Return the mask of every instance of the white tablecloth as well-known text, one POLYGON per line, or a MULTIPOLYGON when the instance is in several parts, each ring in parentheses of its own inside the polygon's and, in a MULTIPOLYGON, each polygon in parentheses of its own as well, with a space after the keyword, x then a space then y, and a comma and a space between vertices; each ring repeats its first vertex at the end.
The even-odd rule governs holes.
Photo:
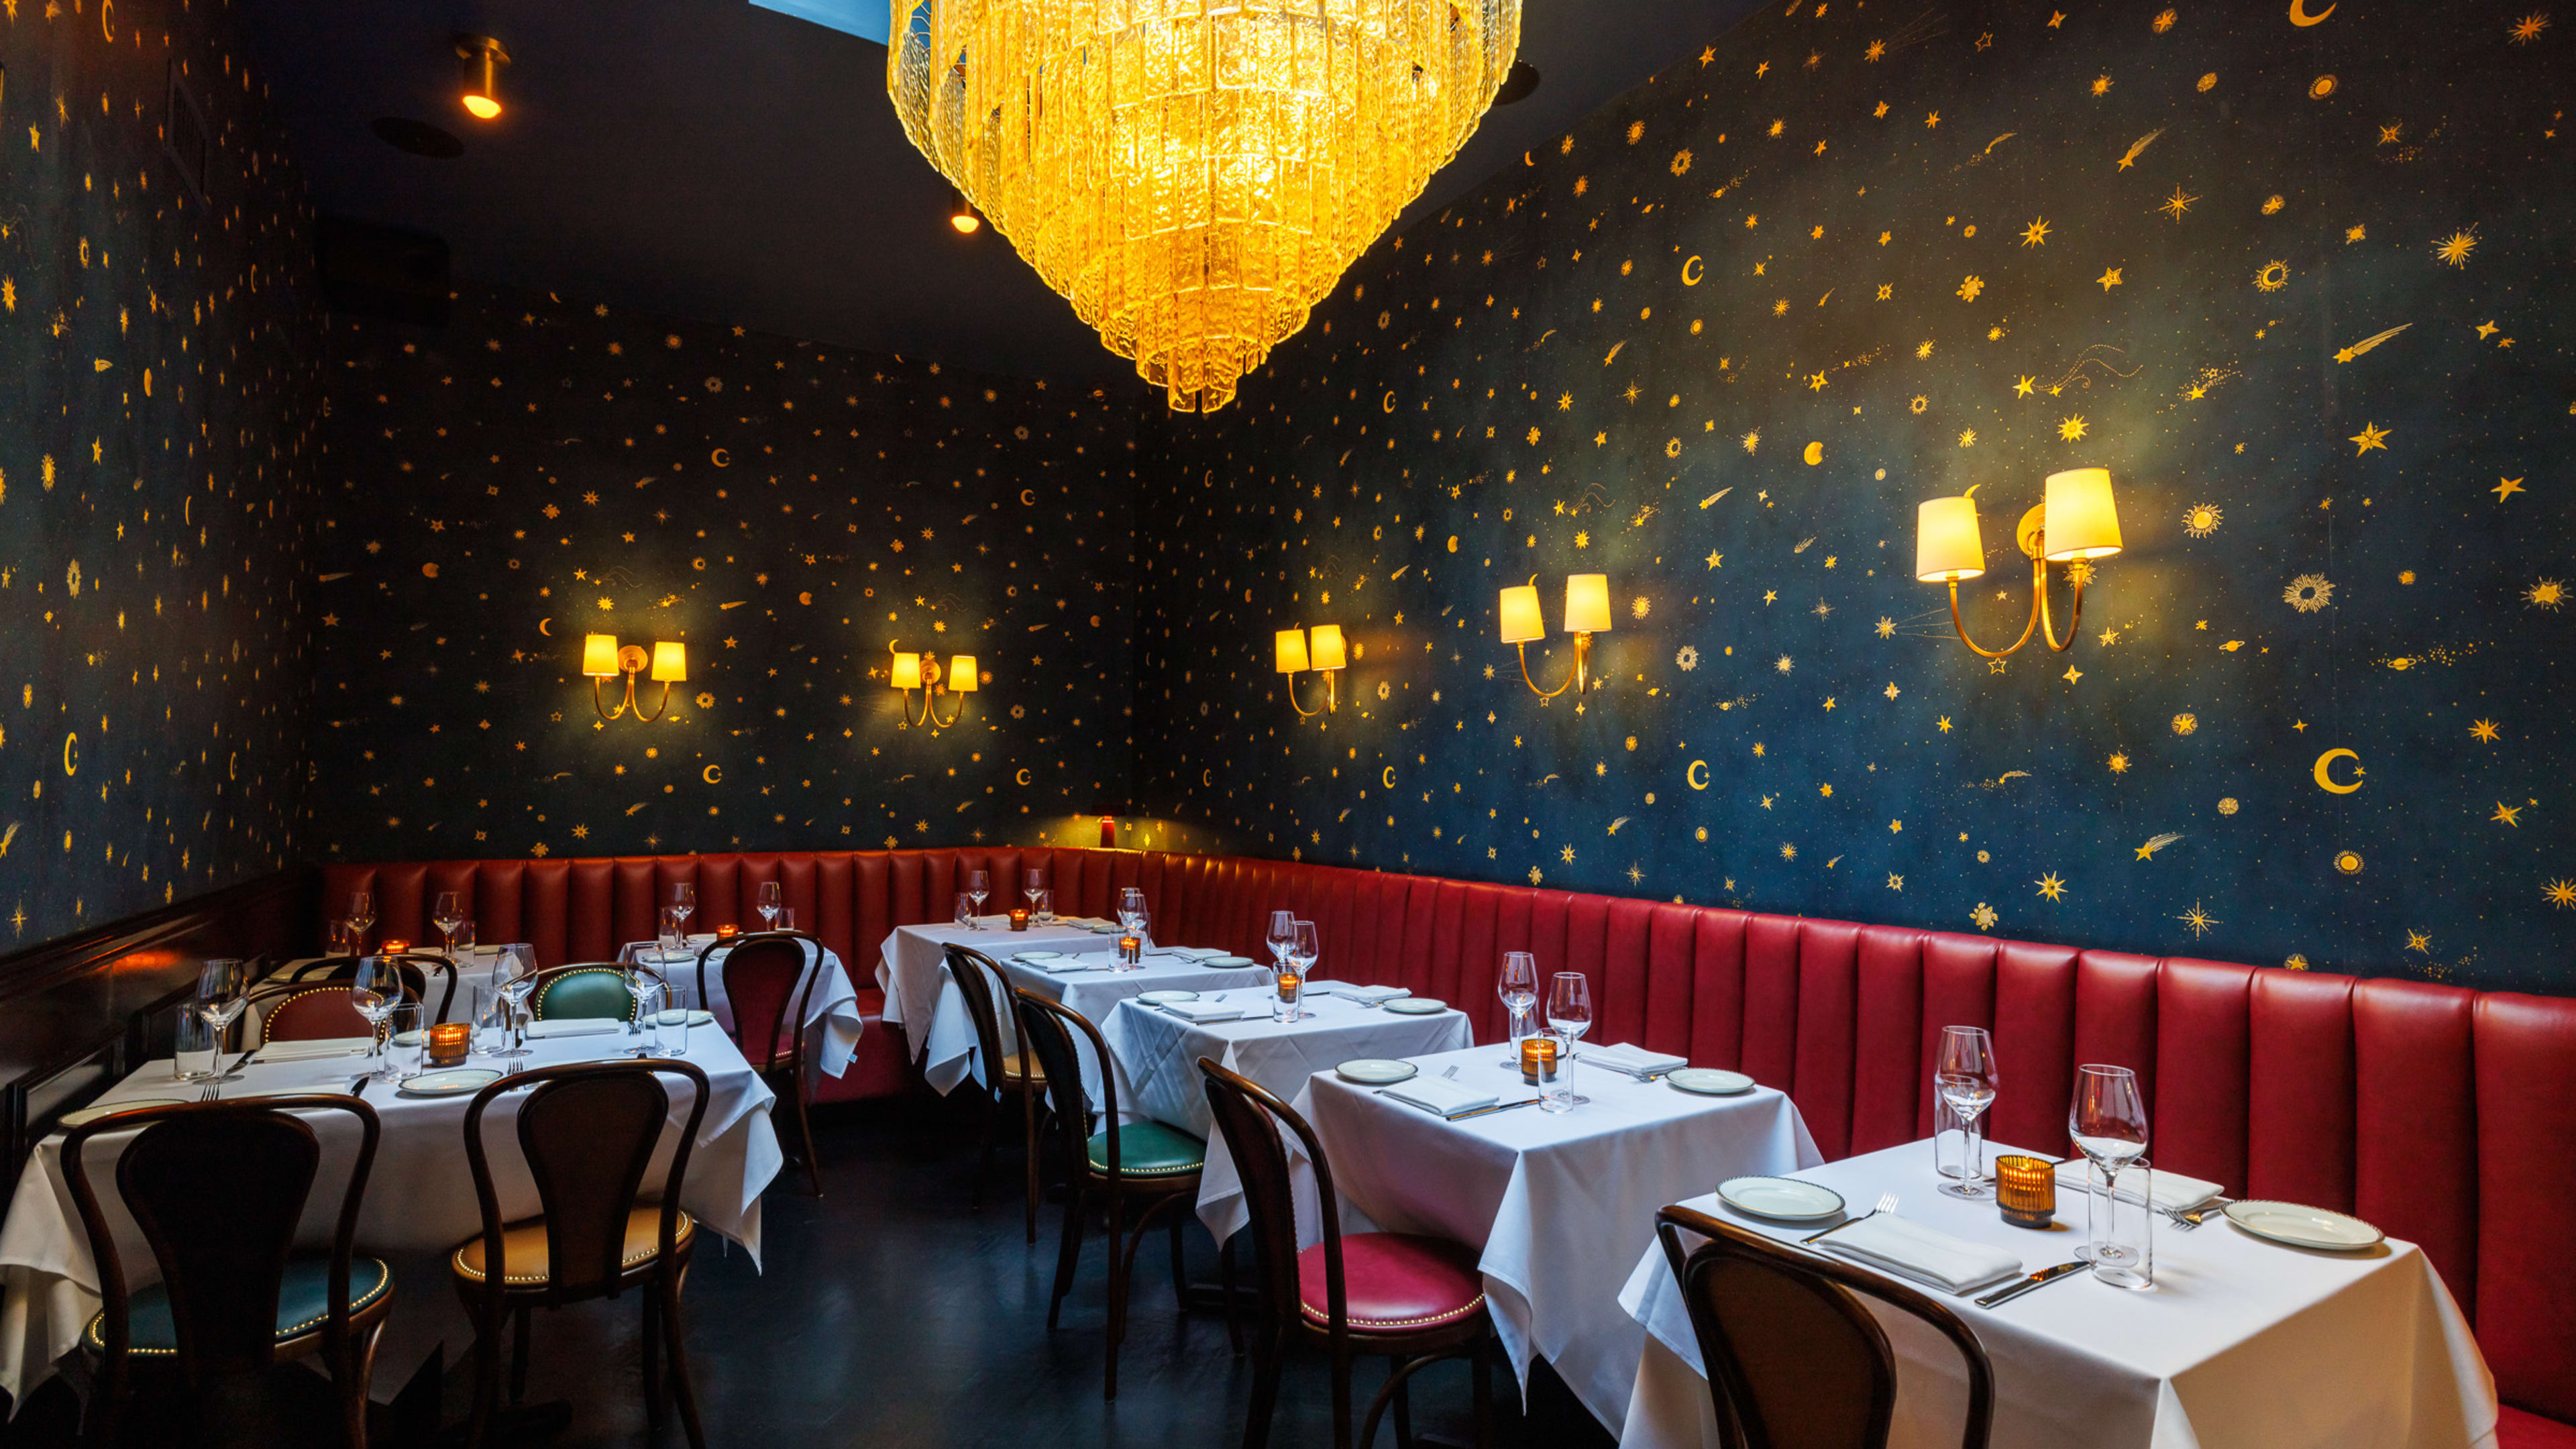
MULTIPOLYGON (((1375 1229, 1436 1235, 1477 1246, 1496 1329, 1525 1390, 1531 1358, 1547 1359, 1595 1417, 1616 1431, 1627 1404, 1645 1331, 1622 1311, 1618 1296, 1640 1243, 1651 1241, 1655 1211, 1736 1175, 1783 1173, 1821 1161, 1794 1103, 1770 1087, 1734 1097, 1704 1097, 1578 1065, 1572 1083, 1591 1103, 1559 1115, 1532 1106, 1452 1123, 1321 1072, 1291 1104, 1315 1128, 1333 1167, 1345 1233, 1375 1229)), ((1532 1095, 1497 1044, 1417 1058, 1426 1075, 1460 1064, 1459 1083, 1514 1100, 1532 1095)), ((1211 1143, 1203 1180, 1240 1194, 1230 1155, 1221 1139, 1211 1143)), ((1225 1213, 1201 1215, 1221 1241, 1248 1220, 1236 1195, 1225 1213)), ((1316 1240, 1311 1174, 1302 1162, 1301 1246, 1316 1240)))
MULTIPOLYGON (((1011 933, 1004 917, 986 917, 987 927, 976 931, 948 924, 899 926, 885 941, 877 978, 888 994, 884 1020, 905 1025, 907 1039, 931 1086, 944 1095, 971 1074, 981 1081, 981 1065, 973 1060, 976 1044, 972 1022, 945 969, 945 948, 952 942, 966 944, 1000 962, 1013 984, 1046 994, 1097 1024, 1121 1001, 1151 989, 1217 990, 1269 985, 1272 973, 1263 966, 1210 969, 1176 956, 1147 954, 1140 969, 1122 972, 1108 968, 1060 975, 1013 963, 1014 952, 1043 950, 1110 957, 1118 938, 1067 925, 1011 933)), ((1086 1089, 1098 1096, 1098 1083, 1085 1051, 1086 1089)))
MULTIPOLYGON (((2491 1378, 2458 1308, 2420 1250, 2398 1241, 2365 1256, 2282 1248, 2215 1220, 2186 1235, 2159 1224, 2153 1241, 2156 1288, 2135 1292, 2097 1283, 2084 1271, 1990 1310, 1931 1291, 1960 1312, 1992 1358, 1998 1402, 1992 1442, 1996 1449, 2302 1449, 2450 1449, 2492 1443, 2497 1413, 2491 1378)), ((1620 1442, 1631 1449, 1715 1445, 1710 1396, 1684 1303, 1659 1244, 1650 1246, 1636 1265, 1620 1301, 1649 1330, 1620 1442)), ((1919 1141, 1796 1174, 1832 1187, 1859 1211, 1893 1189, 1903 1217, 1948 1234, 2020 1254, 2028 1271, 2070 1260, 2084 1238, 2083 1200, 2060 1194, 2059 1227, 2044 1233, 2005 1226, 1994 1206, 1939 1196, 1928 1144, 1919 1141)), ((1956 1444, 1966 1395, 1957 1349, 1910 1315, 1873 1304, 1900 1362, 1893 1445, 1940 1449, 1956 1444)), ((1704 1194, 1686 1205, 1785 1240, 1806 1232, 1734 1214, 1704 1194)))
MULTIPOLYGON (((412 1100, 377 1082, 363 1096, 381 1117, 382 1135, 356 1231, 357 1251, 383 1258, 393 1267, 397 1294, 372 1377, 378 1397, 389 1397, 441 1341, 461 1354, 473 1332, 452 1285, 446 1255, 481 1230, 480 1212, 464 1150, 462 1126, 470 1097, 412 1100)), ((101 1304, 96 1267, 59 1159, 62 1137, 40 1142, 22 1172, 0 1235, 0 1384, 18 1405, 67 1352, 101 1304)), ((702 1227, 745 1246, 759 1263, 762 1192, 783 1161, 769 1118, 774 1096, 720 1032, 702 1026, 689 1032, 687 1060, 708 1074, 712 1094, 684 1185, 682 1203, 702 1227)), ((324 1158, 301 1231, 307 1246, 328 1247, 358 1130, 353 1117, 332 1112, 311 1117, 324 1144, 324 1158)), ((496 1102, 483 1123, 506 1221, 536 1216, 541 1208, 517 1147, 517 1095, 496 1102)), ((250 1066, 227 1093, 291 1086, 340 1091, 362 1064, 348 1057, 250 1066)), ((159 1098, 195 1099, 197 1086, 173 1082, 167 1060, 146 1064, 100 1097, 102 1103, 159 1098)), ((604 1058, 630 1045, 623 1034, 534 1040, 524 1066, 604 1058)), ((90 1140, 89 1177, 115 1216, 114 1158, 130 1138, 120 1133, 90 1140)), ((151 1252, 129 1222, 119 1230, 119 1251, 130 1284, 156 1279, 151 1252)), ((688 1108, 687 1083, 664 1078, 673 1098, 673 1127, 645 1180, 657 1184, 688 1108)), ((503 1065, 478 1055, 472 1066, 503 1065)))
POLYGON ((1197 1060, 1204 1056, 1255 1081, 1285 1100, 1293 1100, 1313 1074, 1357 1057, 1402 1058, 1471 1046, 1472 1024, 1455 1008, 1430 1015, 1409 1015, 1369 1008, 1338 996, 1308 996, 1301 1021, 1285 1023, 1271 1019, 1272 990, 1253 986, 1227 992, 1227 1004, 1243 1001, 1252 1015, 1242 1020, 1197 1025, 1139 1001, 1123 1003, 1100 1023, 1116 1072, 1122 1121, 1159 1120, 1206 1139, 1215 1132, 1197 1060))
MULTIPOLYGON (((827 947, 819 947, 824 978, 815 984, 804 1021, 809 1059, 825 1074, 837 1078, 845 1073, 864 1028, 855 988, 838 955, 827 947)), ((698 980, 695 945, 674 959, 665 960, 655 942, 632 943, 621 951, 620 962, 642 961, 694 991, 698 980)), ((725 952, 711 954, 706 975, 708 1000, 693 1004, 712 1012, 729 1031, 735 1023, 720 973, 714 968, 725 952)), ((809 954, 807 976, 817 965, 809 954)), ((803 991, 806 978, 800 977, 796 988, 803 991)))

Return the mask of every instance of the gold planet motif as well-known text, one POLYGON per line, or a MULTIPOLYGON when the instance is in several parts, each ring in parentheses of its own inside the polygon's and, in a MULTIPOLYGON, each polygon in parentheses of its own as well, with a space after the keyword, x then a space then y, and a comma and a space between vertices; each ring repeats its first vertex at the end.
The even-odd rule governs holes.
POLYGON ((2348 876, 2360 874, 2364 865, 2363 859, 2358 852, 2347 849, 2336 853, 2332 860, 2336 871, 2348 876))
POLYGON ((2319 76, 2309 87, 2308 94, 2311 99, 2323 99, 2332 95, 2338 87, 2337 78, 2330 74, 2319 76))

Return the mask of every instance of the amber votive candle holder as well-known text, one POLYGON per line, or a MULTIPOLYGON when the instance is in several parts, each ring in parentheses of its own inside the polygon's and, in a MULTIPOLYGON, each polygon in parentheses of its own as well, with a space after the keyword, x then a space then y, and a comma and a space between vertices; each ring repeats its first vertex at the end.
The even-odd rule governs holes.
POLYGON ((718 925, 715 929, 715 935, 720 940, 730 940, 740 935, 740 927, 732 922, 718 925))
POLYGON ((470 1053, 470 1026, 465 1023, 440 1023, 427 1027, 424 1039, 426 1059, 431 1066, 444 1067, 462 1064, 470 1053))
POLYGON ((1024 933, 1029 928, 1030 912, 1027 907, 1015 907, 1009 913, 1010 930, 1024 933))
POLYGON ((406 940, 398 938, 388 938, 379 944, 379 954, 390 956, 403 954, 410 949, 410 943, 406 940))
POLYGON ((1520 1046, 1520 1071, 1525 1084, 1536 1086, 1544 1080, 1553 1079, 1560 1052, 1560 1044, 1553 1038, 1542 1034, 1522 1039, 1520 1046))
POLYGON ((2014 1154, 1997 1157, 1995 1164, 1998 1204, 2004 1221, 2015 1226, 2034 1229, 2047 1228, 2052 1222, 2055 1203, 2055 1164, 2043 1158, 2014 1154))
POLYGON ((1118 954, 1123 963, 1132 964, 1141 964, 1141 939, 1134 936, 1122 936, 1118 941, 1118 954))

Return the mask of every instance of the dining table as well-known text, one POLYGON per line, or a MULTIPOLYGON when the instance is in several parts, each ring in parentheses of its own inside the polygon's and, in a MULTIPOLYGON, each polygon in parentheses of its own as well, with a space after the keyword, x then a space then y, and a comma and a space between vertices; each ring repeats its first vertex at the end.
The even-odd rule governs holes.
MULTIPOLYGON (((1451 1121, 1328 1071, 1316 1072, 1290 1104, 1315 1130, 1331 1167, 1343 1233, 1379 1230, 1440 1236, 1476 1248, 1496 1332, 1525 1393, 1532 1360, 1545 1358, 1594 1417, 1616 1431, 1626 1411, 1645 1331, 1618 1303, 1638 1243, 1659 1209, 1738 1175, 1785 1173, 1823 1160, 1795 1104, 1783 1092, 1745 1080, 1732 1095, 1701 1095, 1599 1066, 1577 1065, 1567 1080, 1586 1102, 1560 1114, 1530 1104, 1451 1121)), ((1537 1097, 1499 1043, 1409 1058, 1426 1077, 1458 1067, 1455 1084, 1518 1105, 1537 1097)), ((1221 1137, 1209 1143, 1200 1202, 1201 1219, 1221 1242, 1248 1222, 1238 1172, 1221 1137)), ((1321 1237, 1312 1166, 1294 1160, 1301 1248, 1321 1237)))
MULTIPOLYGON (((795 988, 799 993, 811 987, 802 1024, 807 1041, 808 1059, 825 1075, 837 1078, 845 1074, 866 1026, 855 988, 841 958, 832 949, 817 942, 807 942, 806 967, 795 988)), ((647 966, 695 992, 699 978, 697 966, 700 951, 718 941, 716 935, 689 935, 683 949, 673 954, 652 941, 631 943, 620 950, 619 964, 647 966)), ((706 999, 692 1004, 713 1013, 729 1033, 736 1026, 720 966, 731 946, 719 945, 707 954, 706 999)))
MULTIPOLYGON (((2357 1252, 2295 1247, 2258 1237, 2214 1211, 2190 1231, 2162 1215, 2151 1223, 2152 1287, 2114 1287, 2081 1268, 1991 1307, 1931 1285, 1913 1284, 1958 1313, 1991 1359, 1996 1400, 1991 1445, 2007 1449, 2449 1449, 2492 1445, 2498 1413, 2492 1379, 2462 1313, 2422 1250, 2393 1238, 2357 1252)), ((2086 1238, 2086 1194, 2059 1192, 2056 1217, 2045 1231, 2005 1224, 1995 1202, 1943 1196, 1928 1139, 1801 1169, 1788 1176, 1829 1187, 1859 1219, 1891 1192, 1903 1222, 2020 1259, 2028 1273, 2071 1261, 2086 1238)), ((1687 1307, 1663 1248, 1650 1238, 1618 1297, 1643 1333, 1619 1438, 1625 1449, 1691 1449, 1717 1443, 1712 1397, 1687 1307)), ((1957 1444, 1967 1396, 1964 1363, 1952 1343, 1912 1315, 1864 1297, 1899 1363, 1892 1444, 1900 1449, 1946 1449, 1957 1444)), ((1796 1243, 1820 1228, 1756 1218, 1704 1191, 1681 1204, 1772 1238, 1796 1243)))
POLYGON ((1417 1015, 1333 994, 1307 992, 1296 1021, 1275 1019, 1273 991, 1257 987, 1197 993, 1199 1001, 1222 1008, 1240 1001, 1245 1014, 1234 1020, 1194 1021, 1135 997, 1121 1002, 1100 1025, 1115 1073, 1121 1121, 1157 1120, 1204 1139, 1215 1134, 1198 1060, 1205 1057, 1248 1078, 1287 1101, 1316 1073, 1355 1059, 1399 1059, 1472 1046, 1472 1022, 1453 1006, 1417 1015))
MULTIPOLYGON (((378 1398, 389 1398, 440 1345, 461 1354, 474 1336, 446 1263, 456 1247, 482 1230, 462 1126, 472 1095, 412 1096, 372 1081, 357 1093, 379 1116, 381 1137, 357 1222, 356 1251, 388 1262, 396 1287, 371 1383, 378 1398)), ((63 1169, 59 1129, 29 1153, 0 1229, 0 1387, 18 1404, 70 1354, 103 1301, 96 1265, 63 1169)), ((775 1095, 719 1029, 699 1024, 664 1039, 708 1076, 709 1099, 683 1183, 682 1204, 700 1226, 761 1261, 761 1194, 783 1162, 770 1118, 775 1095)), ((293 1060, 249 1060, 219 1085, 226 1101, 297 1092, 348 1093, 366 1063, 362 1038, 335 1052, 330 1043, 297 1043, 293 1060)), ((324 1153, 298 1236, 304 1248, 327 1249, 360 1133, 354 1117, 334 1110, 309 1116, 324 1153)), ((524 1058, 472 1057, 469 1066, 504 1071, 617 1057, 636 1044, 620 1021, 551 1023, 553 1034, 529 1040, 524 1058)), ((485 1113, 483 1131, 505 1222, 535 1217, 543 1210, 516 1141, 517 1094, 504 1094, 485 1113)), ((87 1174, 107 1206, 130 1288, 154 1281, 154 1257, 114 1197, 115 1157, 133 1138, 127 1133, 101 1132, 86 1145, 87 1174)), ((92 1107, 202 1099, 200 1084, 176 1080, 172 1060, 148 1061, 102 1093, 92 1107)), ((671 1122, 645 1180, 658 1183, 686 1122, 691 1088, 666 1075, 671 1122)))

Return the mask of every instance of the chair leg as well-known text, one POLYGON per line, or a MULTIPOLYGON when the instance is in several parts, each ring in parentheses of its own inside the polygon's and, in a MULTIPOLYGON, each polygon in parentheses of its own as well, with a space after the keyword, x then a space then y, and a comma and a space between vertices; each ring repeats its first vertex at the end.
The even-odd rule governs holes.
POLYGON ((642 1387, 646 1406, 648 1430, 658 1432, 664 1406, 664 1395, 661 1382, 661 1366, 662 1356, 660 1318, 660 1294, 648 1290, 642 1296, 642 1331, 640 1339, 642 1387))
POLYGON ((1110 1252, 1104 1390, 1104 1400, 1114 1400, 1116 1395, 1118 1354, 1125 1334, 1129 1281, 1132 1276, 1132 1248, 1122 1252, 1122 1243, 1125 1237, 1123 1196, 1112 1177, 1108 1193, 1107 1241, 1110 1252))
POLYGON ((1025 1205, 1027 1242, 1033 1246, 1037 1240, 1037 1224, 1041 1194, 1039 1118, 1041 1114, 1036 1090, 1024 1084, 1021 1094, 1024 1122, 1025 1172, 1025 1205))
POLYGON ((347 1362, 333 1366, 343 1404, 345 1437, 349 1449, 366 1449, 368 1438, 367 1416, 373 1363, 383 1328, 383 1320, 379 1319, 356 1336, 347 1353, 347 1362))
POLYGON ((1475 1449, 1491 1449, 1491 1368, 1488 1339, 1480 1338, 1470 1345, 1470 1356, 1473 1402, 1472 1406, 1475 1449))
POLYGON ((1224 1297, 1226 1326, 1231 1350, 1236 1357, 1241 1357, 1245 1350, 1236 1298, 1235 1237, 1230 1236, 1220 1246, 1219 1260, 1221 1285, 1224 1297))
POLYGON ((1002 1105, 998 1096, 988 1097, 989 1112, 987 1129, 974 1182, 973 1206, 979 1212, 985 1203, 985 1194, 1001 1129, 1002 1105))
POLYGON ((515 1406, 524 1401, 530 1354, 530 1308, 522 1304, 515 1312, 513 1323, 513 1340, 510 1370, 509 1391, 510 1402, 515 1406))
POLYGON ((795 1114, 810 1188, 813 1196, 819 1199, 824 1194, 819 1174, 819 1158, 808 1112, 807 1096, 800 1063, 792 1073, 790 1085, 795 1107, 795 1114))
MULTIPOLYGON (((1352 1363, 1348 1346, 1336 1346, 1330 1357, 1334 1449, 1352 1449, 1351 1422, 1352 1363)), ((1371 1422, 1373 1427, 1375 1415, 1373 1407, 1371 1422)))
POLYGON ((1069 1291, 1077 1268, 1083 1233, 1087 1194, 1078 1179, 1068 1187, 1057 1271, 1047 1316, 1047 1325, 1050 1330, 1057 1328, 1061 1303, 1069 1291))
POLYGON ((466 1449, 481 1449, 490 1442, 492 1422, 496 1412, 502 1384, 501 1351, 502 1314, 498 1311, 483 1311, 480 1304, 476 1304, 477 1330, 475 1344, 474 1401, 465 1442, 466 1449))
POLYGON ((1394 1390, 1392 1404, 1393 1418, 1398 1449, 1413 1449, 1414 1442, 1410 1418, 1409 1379, 1398 1377, 1391 1382, 1394 1390))
POLYGON ((680 1311, 680 1278, 666 1271, 659 1279, 658 1287, 663 1299, 660 1310, 671 1384, 690 1449, 705 1449, 705 1440, 685 1354, 685 1332, 680 1311))
POLYGON ((1186 1289, 1183 1231, 1185 1212, 1175 1208, 1171 1212, 1168 1222, 1168 1234, 1171 1275, 1177 1311, 1186 1316, 1189 1307, 1186 1289))
POLYGON ((1278 1392, 1285 1353, 1282 1329, 1275 1317, 1265 1320, 1257 1331, 1254 1348, 1255 1375, 1242 1449, 1266 1449, 1278 1392))
POLYGON ((121 1358, 110 1358, 103 1366, 91 1393, 83 1442, 90 1449, 113 1449, 120 1426, 125 1395, 126 1368, 121 1358))

